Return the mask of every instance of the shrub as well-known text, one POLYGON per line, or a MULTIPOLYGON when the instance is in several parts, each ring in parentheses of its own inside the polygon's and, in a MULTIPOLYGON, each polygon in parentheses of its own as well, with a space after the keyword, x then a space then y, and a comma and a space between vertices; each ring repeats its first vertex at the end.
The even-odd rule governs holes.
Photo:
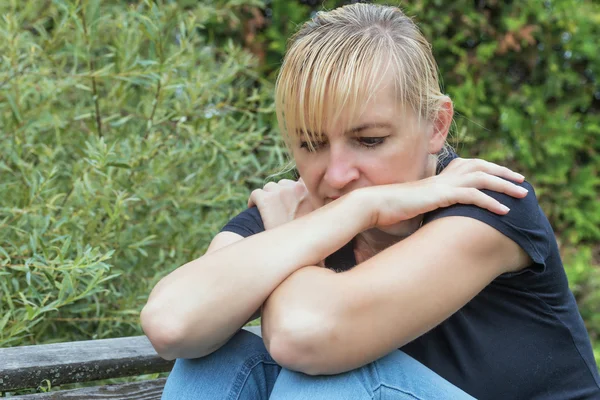
POLYGON ((185 9, 176 4, 107 2, 54 1, 1 3, 0 52, 3 56, 0 72, 1 159, 0 164, 0 250, 3 269, 0 273, 0 346, 141 334, 138 315, 153 285, 169 271, 201 255, 222 224, 244 205, 250 188, 262 185, 264 177, 285 161, 273 134, 272 85, 256 74, 256 60, 231 40, 216 48, 207 38, 205 23, 218 19, 226 25, 238 20, 238 1, 189 2, 185 9))

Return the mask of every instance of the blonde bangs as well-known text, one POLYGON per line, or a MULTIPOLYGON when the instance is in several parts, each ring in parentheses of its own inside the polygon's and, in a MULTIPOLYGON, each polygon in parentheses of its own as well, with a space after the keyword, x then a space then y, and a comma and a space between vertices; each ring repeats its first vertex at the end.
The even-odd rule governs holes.
POLYGON ((332 128, 346 130, 354 125, 373 95, 392 76, 394 100, 402 105, 402 109, 413 111, 420 125, 423 120, 430 124, 436 119, 443 103, 448 99, 440 90, 437 65, 431 51, 431 46, 423 36, 414 22, 398 8, 371 4, 356 3, 325 12, 320 12, 308 22, 292 37, 276 82, 275 95, 276 112, 280 128, 286 144, 291 147, 300 135, 311 146, 332 128))
POLYGON ((388 56, 390 44, 385 35, 367 35, 363 33, 335 32, 337 35, 316 31, 297 40, 289 49, 277 79, 275 95, 277 118, 286 143, 290 147, 298 135, 311 146, 334 126, 345 130, 355 123, 371 97, 382 84, 392 63, 388 56), (346 117, 342 120, 342 113, 346 117))

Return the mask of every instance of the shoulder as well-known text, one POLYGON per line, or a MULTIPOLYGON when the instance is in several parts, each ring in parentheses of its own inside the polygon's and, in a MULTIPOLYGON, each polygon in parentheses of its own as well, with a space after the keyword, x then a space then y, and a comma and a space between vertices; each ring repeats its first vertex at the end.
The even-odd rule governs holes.
MULTIPOLYGON (((543 267, 555 241, 554 232, 540 206, 533 185, 527 181, 516 184, 528 190, 527 196, 519 199, 505 194, 487 190, 482 191, 507 206, 511 211, 507 214, 502 216, 472 205, 466 205, 458 204, 428 213, 424 216, 423 225, 438 219, 451 216, 461 216, 478 220, 492 227, 519 245, 530 257, 535 265, 543 267)), ((452 149, 439 157, 436 173, 441 173, 455 158, 459 157, 452 149)))
POLYGON ((523 249, 533 262, 532 267, 543 269, 551 248, 551 244, 555 239, 550 225, 539 205, 533 186, 526 181, 518 185, 527 189, 529 194, 524 198, 518 199, 505 194, 486 190, 482 191, 507 206, 510 210, 507 215, 499 215, 473 205, 458 204, 428 213, 424 216, 423 225, 427 224, 445 217, 459 216, 477 220, 493 228, 504 236, 510 239, 523 249))
POLYGON ((230 220, 221 230, 221 232, 227 231, 237 233, 243 237, 247 237, 264 231, 265 229, 260 213, 257 207, 251 207, 244 210, 230 220))

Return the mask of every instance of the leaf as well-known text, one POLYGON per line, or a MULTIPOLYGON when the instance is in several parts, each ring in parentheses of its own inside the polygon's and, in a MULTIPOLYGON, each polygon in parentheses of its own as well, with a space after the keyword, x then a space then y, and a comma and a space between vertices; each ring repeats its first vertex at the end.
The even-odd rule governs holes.
MULTIPOLYGON (((92 92, 93 92, 92 88, 83 84, 79 83, 78 83, 73 86, 77 88, 91 93, 92 92)), ((76 119, 77 121, 77 118, 76 119)))
POLYGON ((28 304, 25 305, 27 316, 27 320, 29 320, 31 321, 35 315, 35 309, 31 306, 28 304))
POLYGON ((58 295, 58 299, 62 302, 64 302, 73 292, 73 285, 70 274, 68 273, 64 273, 63 278, 60 284, 60 290, 58 295))
POLYGON ((72 236, 66 236, 65 240, 60 250, 61 255, 66 255, 70 247, 72 240, 72 236))
POLYGON ((3 247, 0 246, 0 254, 2 254, 6 258, 2 260, 2 264, 6 265, 7 261, 9 263, 11 263, 11 258, 10 256, 3 247))
POLYGON ((7 99, 13 114, 13 115, 19 124, 23 123, 22 122, 22 117, 18 107, 12 94, 10 94, 10 93, 6 95, 6 99, 7 99))
POLYGON ((115 121, 110 123, 110 126, 114 127, 118 127, 123 125, 133 118, 135 117, 132 115, 128 115, 126 116, 121 118, 115 121))
POLYGON ((130 165, 126 163, 114 162, 110 162, 105 165, 107 166, 119 168, 130 169, 132 168, 131 165, 130 165))
POLYGON ((0 320, 0 334, 3 336, 4 329, 9 319, 11 318, 12 312, 11 310, 8 310, 0 320))
POLYGON ((86 113, 78 115, 74 117, 74 120, 77 121, 84 119, 88 119, 92 118, 93 114, 90 112, 88 113, 86 113))
POLYGON ((139 14, 138 17, 139 19, 142 23, 145 29, 143 30, 147 35, 150 40, 155 41, 156 41, 159 29, 151 19, 144 15, 139 14))

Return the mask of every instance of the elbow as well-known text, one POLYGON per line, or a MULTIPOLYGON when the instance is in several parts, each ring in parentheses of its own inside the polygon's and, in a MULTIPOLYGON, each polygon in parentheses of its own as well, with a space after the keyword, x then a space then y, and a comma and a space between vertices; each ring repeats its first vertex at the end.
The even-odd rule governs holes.
POLYGON ((323 324, 310 323, 306 320, 290 318, 288 324, 278 324, 271 329, 271 333, 267 336, 263 335, 263 339, 271 357, 281 366, 291 370, 300 372, 310 375, 319 375, 326 374, 325 366, 319 361, 325 358, 323 352, 325 351, 323 329, 322 331, 323 324))
POLYGON ((323 297, 307 298, 304 288, 310 288, 315 291, 315 282, 319 282, 322 286, 323 293, 330 293, 330 281, 314 277, 315 273, 320 277, 322 273, 328 276, 334 276, 333 271, 323 272, 323 268, 304 267, 296 272, 277 288, 265 302, 262 309, 262 327, 263 341, 272 358, 282 366, 288 369, 301 372, 310 375, 318 375, 327 374, 327 358, 330 352, 328 348, 335 338, 335 316, 339 315, 337 302, 325 301, 323 297))
POLYGON ((166 360, 173 360, 181 356, 178 351, 181 347, 183 335, 183 329, 165 314, 164 311, 149 302, 142 310, 140 316, 141 327, 155 350, 160 357, 166 360))
POLYGON ((309 353, 300 349, 307 347, 301 346, 296 343, 294 343, 287 338, 282 338, 276 337, 271 341, 271 345, 268 350, 272 358, 281 366, 289 370, 301 372, 308 375, 317 375, 321 374, 320 370, 313 360, 309 353))
MULTIPOLYGON (((148 339, 159 356, 166 360, 173 360, 177 358, 199 358, 210 354, 222 346, 229 338, 225 340, 215 337, 216 333, 212 330, 207 331, 200 329, 194 329, 184 322, 187 318, 173 313, 172 309, 159 305, 155 302, 150 301, 142 310, 140 316, 140 320, 141 326, 148 339)), ((200 326, 210 326, 210 323, 199 323, 200 326)))

